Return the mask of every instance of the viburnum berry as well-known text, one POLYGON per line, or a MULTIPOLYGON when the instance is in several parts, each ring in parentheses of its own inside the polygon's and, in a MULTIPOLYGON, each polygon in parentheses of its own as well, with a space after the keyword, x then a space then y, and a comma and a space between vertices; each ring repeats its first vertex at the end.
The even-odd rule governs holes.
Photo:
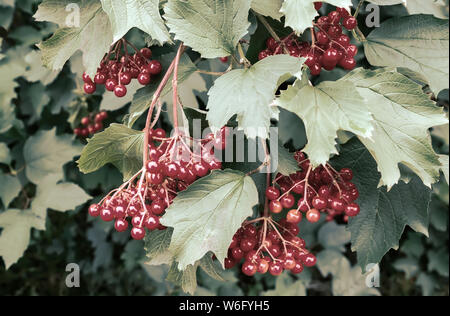
POLYGON ((280 196, 280 192, 277 188, 273 187, 268 187, 266 190, 266 197, 270 200, 276 200, 280 196))
POLYGON ((356 28, 357 24, 357 20, 356 18, 352 16, 349 16, 345 18, 343 22, 343 26, 348 30, 352 30, 356 28))

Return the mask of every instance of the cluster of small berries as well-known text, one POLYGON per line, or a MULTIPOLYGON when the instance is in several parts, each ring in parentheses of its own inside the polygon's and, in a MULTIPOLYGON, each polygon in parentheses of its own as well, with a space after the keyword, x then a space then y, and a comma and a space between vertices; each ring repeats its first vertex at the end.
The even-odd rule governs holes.
POLYGON ((103 130, 104 126, 104 122, 108 117, 107 111, 103 111, 96 114, 92 113, 88 116, 82 118, 80 123, 80 127, 74 129, 74 134, 79 137, 84 138, 91 136, 103 130))
POLYGON ((160 74, 162 70, 162 66, 160 62, 156 60, 150 60, 152 56, 152 51, 148 48, 143 48, 139 51, 136 51, 133 55, 129 55, 126 46, 126 42, 122 41, 118 42, 125 44, 125 54, 121 55, 120 49, 121 45, 117 46, 105 56, 101 63, 93 80, 87 74, 83 74, 84 88, 85 93, 92 94, 96 91, 98 85, 105 85, 106 90, 113 92, 118 97, 123 97, 127 94, 127 90, 126 86, 130 84, 133 79, 137 79, 141 85, 148 85, 151 81, 152 77, 160 74))
POLYGON ((352 170, 348 168, 343 168, 338 172, 329 165, 319 167, 313 170, 311 165, 305 154, 299 151, 294 155, 302 170, 289 176, 278 175, 273 186, 267 188, 266 195, 270 201, 270 212, 278 214, 284 210, 288 210, 286 217, 287 222, 297 224, 302 221, 303 213, 306 213, 306 219, 310 222, 314 223, 319 221, 322 212, 327 214, 327 221, 335 220, 335 217, 343 215, 344 221, 348 221, 348 218, 357 216, 360 212, 360 206, 355 202, 359 196, 359 192, 352 180, 353 176, 352 170))
MULTIPOLYGON (((266 43, 267 48, 259 53, 259 61, 271 55, 284 54, 288 52, 291 56, 298 57, 302 57, 306 59, 305 64, 309 67, 311 74, 315 76, 320 75, 322 68, 326 70, 330 71, 339 66, 346 70, 351 70, 355 68, 356 64, 355 57, 358 51, 357 46, 353 45, 349 36, 343 33, 343 29, 352 30, 357 27, 357 21, 355 17, 351 16, 347 10, 343 8, 337 8, 336 11, 329 12, 328 16, 321 16, 314 22, 311 31, 311 43, 306 41, 304 42, 297 40, 292 34, 278 42, 273 38, 269 38, 266 43)), ((321 7, 322 3, 316 4, 316 9, 321 7)))
POLYGON ((299 229, 297 225, 290 223, 283 219, 277 223, 271 219, 265 219, 259 227, 254 224, 245 224, 234 236, 228 251, 228 255, 225 261, 225 268, 230 269, 244 260, 241 269, 246 276, 252 276, 258 273, 264 274, 268 272, 274 276, 280 275, 283 271, 288 270, 294 274, 298 274, 302 272, 305 266, 310 268, 316 264, 316 257, 305 249, 305 242, 302 238, 298 237, 299 229))
POLYGON ((115 228, 119 233, 127 230, 129 226, 128 218, 130 218, 132 226, 131 235, 133 239, 140 240, 144 238, 146 233, 145 228, 150 231, 157 229, 161 230, 166 229, 160 223, 160 217, 164 215, 165 211, 173 202, 178 193, 185 190, 196 180, 207 175, 213 170, 222 169, 222 163, 215 157, 215 150, 224 148, 225 139, 228 135, 224 128, 217 136, 213 134, 202 140, 195 140, 180 133, 166 139, 166 132, 162 129, 155 129, 150 131, 150 142, 148 150, 148 161, 142 171, 137 174, 119 188, 113 191, 98 204, 90 205, 89 214, 94 217, 100 216, 102 220, 109 222, 115 220, 115 228))

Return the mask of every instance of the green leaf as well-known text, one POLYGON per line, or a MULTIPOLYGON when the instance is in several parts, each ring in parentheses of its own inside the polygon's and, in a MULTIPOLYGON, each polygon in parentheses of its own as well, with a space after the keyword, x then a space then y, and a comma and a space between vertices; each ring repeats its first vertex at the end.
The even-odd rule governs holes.
POLYGON ((102 8, 100 1, 80 0, 45 0, 39 6, 38 10, 34 16, 37 21, 46 21, 56 23, 60 27, 51 38, 38 45, 42 52, 42 56, 43 64, 48 68, 55 70, 61 69, 69 58, 78 50, 83 51, 83 62, 87 73, 93 78, 98 66, 113 42, 113 36, 110 23, 108 17, 102 8), (70 4, 77 4, 80 9, 80 25, 73 27, 67 25, 68 22, 72 23, 76 22, 76 18, 70 19, 69 14, 65 7, 70 4))
POLYGON ((210 124, 213 129, 219 129, 226 124, 236 113, 240 129, 243 129, 248 137, 253 139, 257 137, 267 138, 270 126, 270 119, 275 117, 278 113, 275 107, 270 105, 274 98, 277 89, 279 85, 291 76, 300 76, 303 63, 303 59, 300 59, 286 55, 278 55, 266 58, 247 69, 234 70, 222 76, 216 80, 214 85, 209 92, 208 113, 207 118, 210 124))
MULTIPOLYGON (((314 5, 315 0, 285 0, 282 6, 281 11, 286 17, 285 24, 293 29, 298 33, 303 33, 305 29, 312 27, 312 23, 315 17, 319 15, 317 11, 315 10, 314 5)), ((352 5, 352 0, 326 0, 322 2, 326 2, 339 7, 348 7, 352 5)))
POLYGON ((252 0, 251 7, 254 11, 260 14, 265 16, 269 16, 277 20, 281 20, 279 19, 284 15, 280 12, 283 1, 284 0, 252 0))
POLYGON ((345 251, 345 245, 349 243, 351 239, 351 235, 349 231, 347 231, 345 225, 338 225, 335 221, 327 223, 321 227, 318 233, 318 241, 324 248, 329 249, 335 249, 341 251, 345 251))
POLYGON ((317 254, 317 266, 319 270, 323 277, 330 275, 334 276, 340 273, 341 266, 348 265, 348 260, 343 256, 339 250, 333 249, 325 249, 317 254))
POLYGON ((436 251, 435 249, 428 251, 427 256, 428 254, 428 271, 430 272, 435 271, 439 274, 444 277, 449 277, 449 254, 447 246, 442 248, 436 251))
POLYGON ((53 82, 58 76, 58 72, 50 70, 46 68, 42 65, 42 55, 40 51, 32 51, 27 55, 25 56, 25 60, 29 66, 29 67, 23 76, 30 82, 37 82, 39 81, 42 85, 46 86, 53 82))
POLYGON ((435 17, 444 19, 448 17, 448 11, 446 8, 448 4, 443 0, 408 0, 407 2, 404 0, 366 0, 369 2, 379 5, 390 5, 401 4, 405 5, 407 9, 410 14, 433 14, 435 17))
POLYGON ((427 94, 423 93, 421 86, 399 73, 394 69, 381 69, 374 71, 359 68, 343 78, 344 82, 350 81, 355 84, 359 93, 368 100, 368 106, 373 115, 375 122, 375 129, 371 139, 360 135, 360 139, 373 155, 378 164, 378 169, 382 175, 380 185, 385 185, 389 188, 400 180, 399 163, 403 163, 415 172, 427 186, 439 180, 439 171, 441 167, 439 157, 433 150, 428 129, 433 126, 447 124, 448 120, 441 108, 437 107, 427 94))
POLYGON ((133 130, 123 125, 117 124, 113 124, 103 132, 97 134, 92 138, 88 140, 88 144, 84 148, 78 161, 80 171, 84 173, 90 173, 95 171, 107 164, 111 163, 119 169, 123 174, 125 179, 128 179, 142 168, 142 156, 144 140, 144 132, 133 130))
POLYGON ((168 251, 170 244, 173 232, 173 228, 168 228, 164 230, 158 230, 151 232, 147 234, 145 240, 145 244, 146 256, 148 259, 145 263, 148 265, 152 265, 171 264, 173 261, 173 255, 168 251))
POLYGON ((448 89, 449 85, 449 21, 438 19, 430 15, 413 15, 403 17, 393 18, 382 23, 380 27, 373 30, 364 43, 366 57, 372 65, 377 66, 405 67, 420 73, 427 78, 431 88, 436 95, 443 89, 448 89))
MULTIPOLYGON (((138 90, 134 95, 132 103, 129 112, 130 113, 127 119, 126 119, 128 127, 132 127, 142 114, 148 110, 151 104, 154 95, 160 82, 156 81, 147 86, 138 90)), ((179 87, 193 74, 197 71, 197 67, 193 63, 187 55, 181 55, 178 73, 178 83, 179 87)), ((168 69, 175 56, 174 54, 165 54, 160 60, 164 69, 168 69)), ((163 98, 172 91, 172 83, 173 74, 169 79, 168 83, 161 93, 161 98, 163 98)))
POLYGON ((3 259, 6 269, 17 262, 22 257, 30 242, 30 231, 32 227, 41 230, 45 230, 45 221, 37 217, 32 213, 28 211, 24 211, 13 209, 0 213, 0 227, 3 229, 0 235, 0 255, 3 259))
POLYGON ((284 91, 276 102, 281 107, 296 114, 302 119, 305 125, 308 139, 308 143, 304 150, 308 155, 313 165, 316 166, 324 164, 329 160, 331 154, 338 154, 336 147, 337 130, 342 130, 349 131, 363 137, 370 137, 373 130, 373 120, 366 101, 358 92, 354 84, 348 81, 332 82, 321 82, 316 88, 306 83, 304 78, 302 81, 298 80, 295 84, 284 91))
POLYGON ((102 223, 99 221, 95 221, 94 226, 88 229, 86 235, 88 239, 92 245, 95 249, 94 254, 94 261, 92 262, 92 266, 93 272, 97 271, 101 267, 110 265, 113 259, 113 244, 108 241, 109 232, 102 227, 102 223))
POLYGON ((46 92, 46 87, 42 83, 38 82, 36 83, 23 85, 20 91, 21 104, 20 105, 22 114, 29 116, 28 124, 32 124, 39 120, 43 111, 45 106, 50 102, 50 99, 46 92))
POLYGON ((159 11, 159 0, 137 0, 133 1, 121 0, 101 0, 103 10, 108 14, 112 27, 114 35, 114 42, 120 40, 131 28, 136 27, 150 35, 152 39, 162 45, 163 44, 168 41, 170 42, 170 35, 165 26, 159 11))
POLYGON ((419 263, 417 259, 412 257, 409 257, 405 258, 398 259, 393 263, 393 267, 397 270, 405 273, 405 278, 410 279, 418 274, 419 270, 419 263))
POLYGON ((419 259, 423 254, 425 249, 422 239, 423 236, 417 233, 410 231, 409 231, 407 235, 407 239, 405 240, 401 246, 400 251, 408 256, 411 256, 419 259))
POLYGON ((264 292, 264 296, 306 296, 306 288, 304 282, 301 280, 294 281, 291 276, 287 273, 283 273, 281 276, 277 277, 276 282, 275 289, 264 292))
POLYGON ((169 0, 164 8, 165 12, 164 17, 166 20, 171 32, 175 34, 175 39, 183 42, 201 54, 203 58, 215 58, 228 56, 234 54, 236 46, 241 38, 245 36, 250 25, 248 21, 248 16, 251 0, 169 0))
POLYGON ((418 277, 416 283, 416 285, 421 286, 422 290, 424 296, 433 296, 435 289, 437 289, 439 283, 438 281, 433 275, 422 272, 418 277))
POLYGON ((26 166, 26 175, 30 181, 38 185, 46 175, 55 175, 58 179, 62 179, 63 175, 63 166, 80 153, 80 148, 76 145, 72 145, 72 137, 69 135, 56 136, 56 128, 49 131, 41 131, 32 136, 26 141, 23 152, 26 166))
POLYGON ((11 162, 11 158, 10 151, 8 147, 5 143, 0 143, 0 163, 1 163, 9 165, 11 162))
POLYGON ((283 175, 288 176, 295 173, 300 169, 298 165, 298 163, 294 158, 294 154, 289 152, 289 150, 282 146, 280 141, 279 143, 278 150, 278 158, 277 156, 275 160, 273 156, 272 159, 272 163, 276 163, 277 165, 277 169, 276 173, 280 173, 283 175))
POLYGON ((85 203, 92 198, 92 197, 84 192, 78 185, 71 183, 57 183, 59 179, 53 175, 51 175, 46 177, 40 182, 34 199, 32 203, 32 211, 37 215, 45 219, 47 214, 47 209, 50 209, 63 212, 69 210, 74 210, 76 207, 85 203))
POLYGON ((186 190, 178 195, 161 220, 164 226, 173 227, 174 231, 169 249, 179 263, 179 269, 184 270, 211 251, 215 254, 222 266, 227 255, 228 248, 234 234, 241 226, 242 222, 253 213, 252 209, 258 202, 258 192, 252 179, 240 171, 226 170, 224 171, 215 171, 210 175, 197 181, 186 190))
POLYGON ((189 265, 182 271, 179 270, 175 261, 171 266, 166 280, 171 282, 181 287, 183 291, 192 295, 194 294, 197 288, 197 278, 196 274, 199 263, 198 262, 193 265, 189 265))
POLYGON ((354 218, 350 219, 348 227, 351 233, 352 250, 357 252, 358 262, 363 269, 370 263, 378 263, 390 248, 398 249, 400 239, 407 224, 416 231, 428 235, 428 210, 431 194, 431 190, 424 186, 416 176, 407 184, 402 182, 396 185, 388 192, 385 187, 378 187, 380 179, 376 163, 368 151, 355 137, 342 147, 340 156, 332 160, 336 168, 349 167, 355 172, 354 181, 360 192, 360 196, 358 202, 361 208, 361 213, 354 218))
POLYGON ((441 169, 444 175, 448 185, 449 183, 450 185, 449 176, 449 156, 447 155, 441 155, 440 154, 439 159, 442 165, 442 167, 441 169))
POLYGON ((4 174, 0 172, 0 199, 3 203, 4 208, 8 208, 9 204, 13 201, 15 197, 17 197, 20 192, 22 188, 21 184, 18 178, 13 176, 7 175, 4 174))

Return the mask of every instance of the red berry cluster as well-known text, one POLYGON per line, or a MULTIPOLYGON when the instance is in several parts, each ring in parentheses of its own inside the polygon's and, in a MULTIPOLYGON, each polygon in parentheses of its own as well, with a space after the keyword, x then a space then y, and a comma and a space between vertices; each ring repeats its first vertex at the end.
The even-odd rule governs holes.
MULTIPOLYGON (((352 30, 357 27, 357 22, 356 18, 350 15, 348 11, 343 8, 337 8, 337 10, 329 13, 328 16, 321 16, 314 22, 311 31, 312 42, 302 42, 294 38, 292 34, 278 42, 273 37, 267 40, 267 48, 259 53, 259 61, 272 55, 289 53, 291 56, 306 58, 305 64, 309 67, 311 74, 315 76, 320 75, 322 68, 329 71, 339 66, 346 70, 351 70, 355 68, 356 64, 355 57, 358 51, 357 46, 350 43, 351 38, 343 33, 343 29, 352 30)), ((321 7, 322 3, 317 3, 316 8, 321 7)))
POLYGON ((113 191, 98 204, 91 205, 89 209, 90 216, 99 217, 107 222, 115 220, 115 228, 119 233, 128 230, 129 224, 127 218, 131 219, 132 228, 131 233, 132 238, 139 240, 143 239, 146 233, 145 228, 150 231, 158 229, 166 229, 160 223, 160 218, 171 204, 179 192, 183 191, 196 180, 207 175, 210 171, 222 168, 222 164, 215 156, 215 147, 223 148, 225 142, 222 138, 227 134, 223 131, 216 138, 213 134, 202 140, 195 140, 180 133, 173 137, 166 138, 166 132, 162 129, 150 130, 150 140, 148 154, 149 159, 142 171, 137 174, 119 188, 113 191), (220 145, 217 139, 221 140, 220 145))
POLYGON ((283 219, 278 223, 267 217, 259 227, 252 223, 245 224, 234 236, 228 251, 228 256, 225 260, 225 267, 229 270, 243 260, 244 262, 241 268, 242 272, 248 276, 252 276, 258 273, 264 274, 268 272, 274 276, 280 275, 284 270, 288 270, 294 274, 298 274, 302 272, 305 266, 310 268, 316 264, 316 257, 305 249, 305 242, 302 238, 298 237, 299 229, 297 225, 290 223, 283 219))
POLYGON ((97 85, 105 85, 106 90, 113 92, 118 97, 123 97, 127 94, 127 90, 126 86, 130 84, 133 79, 137 79, 141 85, 148 85, 151 81, 152 77, 160 74, 162 70, 162 66, 160 62, 156 60, 149 60, 152 56, 152 51, 148 48, 143 48, 132 55, 128 54, 127 42, 124 40, 120 40, 114 49, 107 54, 102 61, 93 80, 86 74, 83 74, 84 88, 85 93, 92 94, 96 91, 97 85), (121 46, 124 45, 125 54, 121 56, 121 46))
POLYGON ((284 209, 288 210, 286 217, 287 222, 297 224, 303 219, 303 213, 306 213, 306 219, 310 222, 314 223, 319 221, 322 212, 327 214, 327 221, 331 221, 337 216, 344 215, 344 220, 347 221, 349 217, 357 216, 360 212, 360 206, 355 202, 359 196, 359 192, 352 180, 353 176, 352 170, 348 168, 342 168, 339 173, 329 165, 319 167, 313 170, 309 160, 303 152, 298 152, 294 155, 302 170, 289 176, 278 175, 273 186, 266 189, 266 195, 270 201, 270 211, 277 214, 282 212, 284 209))
POLYGON ((74 129, 74 134, 79 137, 86 138, 91 135, 91 136, 103 130, 104 126, 103 122, 109 117, 106 111, 103 111, 96 114, 92 113, 87 116, 82 118, 80 123, 80 127, 74 129))

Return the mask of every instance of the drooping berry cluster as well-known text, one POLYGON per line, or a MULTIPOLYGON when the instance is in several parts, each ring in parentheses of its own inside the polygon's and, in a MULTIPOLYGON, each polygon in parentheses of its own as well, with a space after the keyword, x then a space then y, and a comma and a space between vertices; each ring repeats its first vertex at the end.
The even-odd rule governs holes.
POLYGON ((95 134, 103 130, 104 126, 104 122, 108 117, 107 111, 103 111, 96 114, 91 112, 88 116, 82 118, 79 127, 74 129, 74 134, 79 137, 86 138, 95 134))
POLYGON ((137 79, 140 84, 147 85, 151 82, 153 76, 159 75, 162 70, 162 66, 160 62, 156 60, 150 60, 152 56, 152 51, 148 48, 137 49, 125 40, 121 39, 102 60, 93 81, 87 74, 83 74, 84 88, 85 93, 92 94, 96 91, 98 85, 105 85, 106 90, 113 92, 118 97, 123 97, 127 94, 127 90, 126 86, 130 84, 133 79, 137 79), (128 50, 128 44, 135 49, 134 55, 129 55, 128 50), (122 47, 124 52, 122 54, 122 47))
POLYGON ((179 192, 183 191, 196 180, 207 175, 210 171, 222 168, 222 163, 215 157, 215 148, 224 148, 226 142, 224 138, 227 133, 223 130, 217 136, 211 135, 202 140, 195 140, 180 132, 171 138, 166 138, 166 132, 161 129, 150 130, 150 140, 148 154, 149 159, 142 170, 119 188, 111 192, 98 204, 91 205, 89 209, 90 216, 99 217, 107 222, 115 220, 115 228, 119 233, 127 230, 129 226, 128 217, 132 225, 131 234, 132 238, 139 240, 143 239, 146 233, 145 228, 150 231, 158 229, 165 229, 160 223, 160 218, 171 204, 179 192))
POLYGON ((259 220, 263 222, 259 227, 252 223, 247 223, 242 226, 234 236, 228 252, 228 256, 225 260, 225 266, 228 270, 232 268, 243 260, 241 269, 244 274, 248 276, 252 276, 258 273, 264 274, 268 272, 274 276, 280 275, 284 270, 288 270, 294 274, 298 274, 302 272, 305 266, 310 268, 316 264, 316 257, 305 249, 305 242, 302 238, 298 237, 299 229, 297 225, 290 223, 283 218, 280 222, 276 222, 269 218, 259 220))
MULTIPOLYGON (((300 41, 292 34, 278 42, 273 37, 267 40, 267 48, 259 53, 260 60, 272 55, 289 53, 291 56, 306 58, 305 64, 309 67, 311 74, 315 76, 320 75, 322 68, 329 71, 339 66, 346 70, 351 70, 355 68, 356 64, 355 57, 358 51, 357 47, 351 43, 350 37, 342 32, 344 28, 350 31, 357 27, 357 21, 355 17, 351 16, 347 10, 343 8, 337 8, 336 11, 329 12, 328 16, 321 16, 313 24, 311 31, 311 42, 300 41)), ((316 4, 316 9, 321 8, 322 2, 316 4)))
POLYGON ((298 152, 294 155, 302 170, 289 176, 278 175, 273 186, 266 189, 266 195, 270 201, 270 209, 272 213, 281 213, 284 209, 288 211, 286 217, 287 222, 297 224, 301 221, 305 212, 307 221, 315 223, 319 221, 322 212, 327 214, 326 221, 332 221, 335 217, 343 215, 344 222, 350 217, 357 216, 360 212, 360 206, 355 202, 359 196, 359 192, 352 180, 353 176, 352 170, 348 168, 342 168, 339 173, 329 165, 319 167, 313 170, 309 160, 303 152, 298 152))

